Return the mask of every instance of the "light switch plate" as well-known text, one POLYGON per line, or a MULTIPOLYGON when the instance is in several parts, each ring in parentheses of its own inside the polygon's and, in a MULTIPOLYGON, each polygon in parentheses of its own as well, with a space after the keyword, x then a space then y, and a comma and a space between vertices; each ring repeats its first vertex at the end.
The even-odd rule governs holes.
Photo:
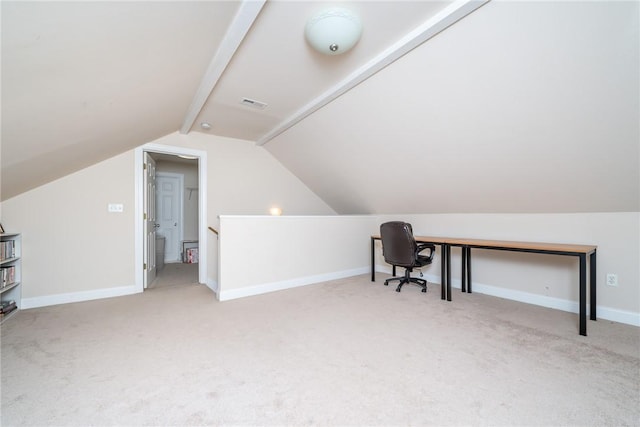
POLYGON ((109 204, 108 205, 108 212, 121 213, 123 212, 123 204, 119 204, 111 203, 109 204))

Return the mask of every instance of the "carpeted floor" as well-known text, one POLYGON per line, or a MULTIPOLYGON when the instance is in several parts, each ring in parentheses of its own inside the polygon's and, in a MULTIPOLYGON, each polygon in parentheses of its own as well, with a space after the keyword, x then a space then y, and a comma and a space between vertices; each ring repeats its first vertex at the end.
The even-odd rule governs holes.
POLYGON ((588 323, 589 337, 579 336, 577 315, 476 294, 455 293, 453 303, 439 300, 439 286, 431 285, 427 295, 408 285, 399 294, 366 275, 220 303, 206 286, 188 283, 157 287, 137 295, 21 311, 2 327, 2 376, 1 421, 3 426, 22 425, 130 425, 324 425, 537 425, 613 426, 640 425, 640 328, 600 320, 588 323))
POLYGON ((198 284, 198 264, 178 263, 166 263, 162 269, 157 272, 156 279, 147 287, 150 289, 154 289, 167 286, 171 286, 183 284, 198 284))

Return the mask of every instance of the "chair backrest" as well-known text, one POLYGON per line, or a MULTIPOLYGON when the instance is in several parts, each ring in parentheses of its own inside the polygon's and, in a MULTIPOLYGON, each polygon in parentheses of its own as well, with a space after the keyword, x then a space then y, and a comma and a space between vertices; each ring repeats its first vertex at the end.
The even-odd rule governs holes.
POLYGON ((416 260, 417 249, 417 245, 413 235, 411 224, 400 221, 393 221, 381 224, 380 229, 380 233, 382 242, 383 256, 387 263, 403 267, 408 267, 413 266, 416 260))

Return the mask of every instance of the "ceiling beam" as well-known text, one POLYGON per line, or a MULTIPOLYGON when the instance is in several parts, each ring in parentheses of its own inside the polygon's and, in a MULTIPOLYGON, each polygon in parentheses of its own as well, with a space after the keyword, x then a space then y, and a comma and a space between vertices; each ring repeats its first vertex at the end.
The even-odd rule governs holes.
POLYGON ((266 0, 244 0, 241 4, 237 13, 207 69, 195 94, 191 104, 183 121, 180 133, 185 134, 189 132, 211 93, 237 50, 265 4, 266 0))
POLYGON ((256 145, 263 145, 293 126, 305 118, 342 95, 415 48, 487 3, 490 0, 458 0, 415 29, 352 73, 339 83, 305 105, 288 118, 258 140, 256 145))

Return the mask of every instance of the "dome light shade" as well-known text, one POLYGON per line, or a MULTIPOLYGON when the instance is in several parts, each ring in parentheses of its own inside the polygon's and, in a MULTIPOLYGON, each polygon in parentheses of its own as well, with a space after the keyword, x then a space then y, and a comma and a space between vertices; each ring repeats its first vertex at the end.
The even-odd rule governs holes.
POLYGON ((310 45, 316 50, 321 53, 329 55, 336 55, 344 53, 351 49, 358 41, 362 33, 362 23, 359 17, 349 10, 344 8, 331 8, 311 17, 307 22, 305 29, 305 36, 310 45))

